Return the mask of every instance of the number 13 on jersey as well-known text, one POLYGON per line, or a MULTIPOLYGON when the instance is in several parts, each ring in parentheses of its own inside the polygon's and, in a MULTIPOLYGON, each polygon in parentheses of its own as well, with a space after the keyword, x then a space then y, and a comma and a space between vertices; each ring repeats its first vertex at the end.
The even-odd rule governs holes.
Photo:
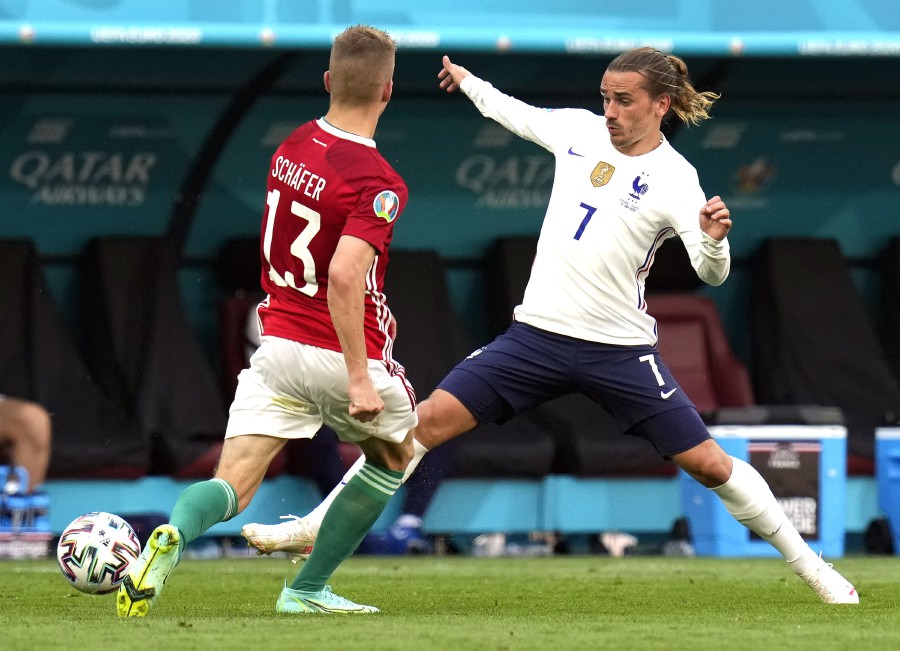
POLYGON ((271 259, 271 248, 278 205, 281 197, 281 190, 273 189, 267 193, 267 220, 263 244, 263 252, 268 268, 268 273, 270 280, 279 286, 292 288, 310 297, 314 296, 319 288, 316 279, 315 261, 309 249, 309 244, 319 231, 321 223, 321 214, 296 201, 291 203, 291 214, 304 220, 306 224, 291 244, 290 253, 303 264, 303 284, 298 287, 294 274, 289 270, 284 270, 280 273, 274 266, 271 259))

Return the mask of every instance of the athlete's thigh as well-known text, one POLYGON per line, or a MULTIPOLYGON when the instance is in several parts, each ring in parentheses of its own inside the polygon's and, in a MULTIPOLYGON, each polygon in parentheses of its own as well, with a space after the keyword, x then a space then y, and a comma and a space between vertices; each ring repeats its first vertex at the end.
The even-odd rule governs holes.
POLYGON ((375 389, 384 403, 384 409, 371 422, 363 423, 350 416, 346 366, 342 355, 326 350, 319 349, 315 354, 320 360, 318 367, 321 371, 314 386, 310 386, 309 391, 315 398, 325 423, 331 427, 343 442, 359 442, 369 438, 376 438, 395 444, 401 443, 406 437, 407 433, 417 425, 418 419, 415 409, 415 392, 407 380, 401 366, 368 359, 368 373, 375 389))
POLYGON ((655 348, 650 346, 610 346, 598 344, 586 347, 582 355, 584 372, 579 376, 588 395, 606 407, 613 415, 624 432, 641 436, 650 441, 661 455, 668 457, 688 450, 709 439, 709 433, 692 402, 679 385, 655 348))
MULTIPOLYGON (((661 455, 669 459, 700 446, 711 439, 709 432, 695 408, 691 406, 684 406, 655 414, 644 420, 637 423, 630 429, 630 433, 641 436, 649 440, 661 455)), ((689 472, 696 474, 689 465, 691 457, 684 457, 680 464, 689 472)), ((701 456, 697 459, 706 463, 706 458, 701 456)))
POLYGON ((430 450, 463 433, 475 428, 480 423, 475 416, 456 396, 441 388, 437 388, 429 397, 418 405, 417 410, 419 421, 415 435, 416 439, 425 447, 430 450))
POLYGON ((627 431, 636 424, 661 413, 685 407, 695 408, 653 346, 619 346, 586 342, 582 347, 579 366, 578 383, 581 391, 608 409, 623 429, 627 431))
POLYGON ((572 364, 576 357, 575 340, 519 323, 514 323, 506 332, 456 365, 437 387, 453 396, 481 423, 503 422, 524 411, 558 396, 574 391, 572 364))
POLYGON ((247 468, 264 474, 270 463, 286 443, 286 439, 263 435, 246 435, 226 439, 223 445, 218 466, 216 470, 216 475, 248 472, 247 468))
POLYGON ((323 420, 313 397, 307 392, 305 378, 321 372, 314 365, 314 360, 305 359, 301 344, 276 337, 263 337, 260 346, 251 359, 250 367, 240 373, 235 397, 229 411, 226 439, 243 435, 262 434, 285 439, 312 438, 321 427, 323 420))
POLYGON ((399 443, 417 422, 414 391, 405 378, 402 366, 368 359, 369 375, 385 406, 377 418, 368 423, 361 423, 349 415, 348 378, 345 359, 341 353, 276 337, 266 336, 251 360, 250 368, 240 374, 235 400, 231 406, 227 437, 251 434, 265 434, 282 438, 312 438, 324 423, 329 425, 344 442, 355 442, 372 436, 399 443))

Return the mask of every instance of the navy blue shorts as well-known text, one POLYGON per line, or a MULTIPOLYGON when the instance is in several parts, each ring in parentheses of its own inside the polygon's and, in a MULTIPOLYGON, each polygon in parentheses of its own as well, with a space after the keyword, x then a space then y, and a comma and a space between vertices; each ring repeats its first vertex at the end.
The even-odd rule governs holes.
POLYGON ((648 345, 624 346, 596 343, 552 333, 521 323, 513 323, 506 332, 459 363, 437 387, 454 395, 480 423, 503 422, 521 413, 555 398, 571 393, 582 393, 596 402, 614 417, 625 433, 643 436, 651 442, 662 455, 669 456, 688 450, 711 436, 694 406, 660 358, 656 348, 648 345))

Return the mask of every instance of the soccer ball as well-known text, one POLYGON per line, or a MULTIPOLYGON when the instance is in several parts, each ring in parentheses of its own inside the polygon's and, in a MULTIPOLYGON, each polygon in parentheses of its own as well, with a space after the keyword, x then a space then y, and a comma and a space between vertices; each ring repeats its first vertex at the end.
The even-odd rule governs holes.
POLYGON ((105 512, 91 512, 76 518, 64 530, 57 546, 57 559, 63 575, 69 583, 79 591, 90 594, 106 594, 116 590, 127 574, 131 563, 140 555, 141 545, 131 526, 119 516, 105 512))

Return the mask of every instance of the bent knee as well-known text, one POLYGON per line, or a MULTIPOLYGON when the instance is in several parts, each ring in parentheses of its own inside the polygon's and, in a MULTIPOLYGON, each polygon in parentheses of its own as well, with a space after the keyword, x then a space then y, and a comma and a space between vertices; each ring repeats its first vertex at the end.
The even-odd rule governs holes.
POLYGON ((51 442, 51 418, 49 412, 42 406, 36 403, 26 403, 22 405, 20 413, 20 419, 21 429, 30 444, 35 447, 43 449, 49 447, 51 442))
POLYGON ((434 419, 423 419, 420 413, 420 418, 419 423, 415 429, 415 437, 417 441, 427 449, 430 450, 439 445, 443 440, 442 434, 434 419))
POLYGON ((391 471, 403 472, 412 460, 414 453, 412 441, 412 433, 408 432, 403 442, 395 443, 378 439, 368 439, 358 442, 368 462, 391 471))
POLYGON ((385 450, 382 460, 384 466, 391 471, 404 472, 414 456, 414 450, 412 444, 412 438, 408 437, 402 444, 390 446, 385 450))
POLYGON ((709 488, 715 488, 727 482, 731 475, 732 469, 732 459, 715 441, 710 439, 687 451, 673 456, 673 461, 699 483, 709 488))
POLYGON ((730 477, 730 469, 719 463, 709 463, 694 467, 690 469, 684 468, 692 477, 704 486, 708 488, 716 488, 726 483, 730 477))
POLYGON ((430 450, 453 438, 473 429, 478 425, 478 421, 466 407, 453 395, 437 388, 430 397, 419 404, 417 410, 419 421, 415 431, 415 438, 424 446, 430 450))

